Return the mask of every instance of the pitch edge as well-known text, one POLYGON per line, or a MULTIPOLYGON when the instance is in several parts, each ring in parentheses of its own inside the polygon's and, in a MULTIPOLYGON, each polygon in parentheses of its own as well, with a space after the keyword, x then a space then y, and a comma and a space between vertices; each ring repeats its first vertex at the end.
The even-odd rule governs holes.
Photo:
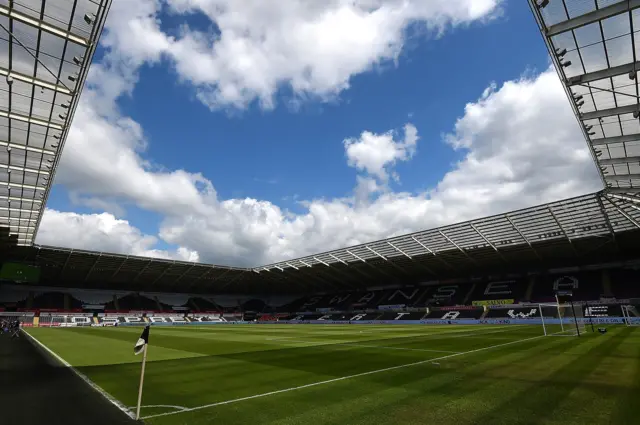
POLYGON ((22 329, 23 333, 28 336, 31 341, 47 352, 61 364, 69 369, 73 372, 83 381, 100 394, 107 400, 130 418, 135 420, 135 415, 124 405, 117 400, 86 376, 80 372, 69 363, 45 345, 29 333, 22 329))

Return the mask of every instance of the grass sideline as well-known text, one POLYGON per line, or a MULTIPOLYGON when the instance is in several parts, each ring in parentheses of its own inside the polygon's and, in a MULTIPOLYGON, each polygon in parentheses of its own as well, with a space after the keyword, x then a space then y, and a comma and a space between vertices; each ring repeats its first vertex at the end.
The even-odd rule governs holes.
MULTIPOLYGON (((541 337, 541 326, 497 326, 239 325, 199 327, 153 327, 151 333, 143 406, 144 423, 156 425, 255 424, 449 424, 636 424, 640 409, 635 400, 640 392, 640 328, 612 327, 606 335, 588 333, 580 338, 541 337)), ((29 333, 127 407, 135 405, 140 368, 140 358, 133 355, 133 345, 142 329, 137 327, 119 328, 32 328, 29 333)))

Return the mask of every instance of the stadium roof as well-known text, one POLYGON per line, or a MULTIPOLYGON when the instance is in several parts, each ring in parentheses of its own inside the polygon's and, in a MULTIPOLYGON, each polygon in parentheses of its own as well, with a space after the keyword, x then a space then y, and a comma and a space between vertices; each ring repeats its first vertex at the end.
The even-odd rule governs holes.
POLYGON ((636 36, 640 28, 640 0, 528 0, 531 6, 551 56, 599 170, 603 183, 611 193, 640 192, 640 85, 638 71, 640 71, 640 37, 636 36))
POLYGON ((30 246, 36 234, 60 157, 101 31, 110 5, 110 0, 14 0, 0 4, 0 123, 0 225, 8 226, 11 234, 16 235, 18 244, 30 246))
POLYGON ((250 269, 237 268, 40 246, 10 248, 2 255, 9 260, 36 264, 42 267, 42 284, 95 288, 202 293, 245 293, 249 294, 309 292, 356 290, 374 286, 517 272, 543 270, 550 268, 624 259, 640 256, 640 209, 628 195, 597 193, 461 223, 250 269))

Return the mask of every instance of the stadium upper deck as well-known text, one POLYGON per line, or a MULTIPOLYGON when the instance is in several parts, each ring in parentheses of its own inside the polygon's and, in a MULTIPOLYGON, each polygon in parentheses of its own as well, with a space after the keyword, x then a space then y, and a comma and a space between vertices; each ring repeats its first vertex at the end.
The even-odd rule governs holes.
POLYGON ((110 0, 1 0, 0 5, 0 114, 0 225, 7 226, 19 245, 29 245, 33 243, 74 114, 110 4, 110 0))
POLYGON ((442 279, 514 269, 575 265, 591 261, 599 262, 640 255, 637 239, 640 232, 640 100, 636 66, 635 22, 640 10, 640 0, 529 0, 555 64, 606 186, 601 192, 472 221, 248 269, 170 261, 32 245, 49 188, 89 64, 111 1, 75 0, 71 2, 24 0, 0 7, 0 20, 7 35, 8 63, 4 71, 8 78, 5 97, 4 133, 6 150, 0 157, 0 199, 0 238, 6 242, 0 253, 9 260, 36 264, 42 268, 42 284, 187 292, 234 292, 247 293, 331 291, 429 279, 442 279), (35 60, 34 51, 56 62, 57 75, 46 72, 50 67, 41 59, 35 60), (25 45, 20 30, 34 32, 37 44, 25 45), (31 57, 32 70, 19 73, 18 64, 31 57), (47 39, 57 40, 62 50, 44 50, 47 39), (29 99, 28 105, 12 99, 21 93, 29 99), (27 185, 27 176, 37 176, 35 189, 27 185), (37 116, 39 102, 50 108, 37 116), (16 92, 24 84, 31 92, 16 92), (65 95, 71 81, 75 88, 65 95), (50 94, 48 103, 39 96, 50 94), (63 121, 54 122, 56 114, 63 121))

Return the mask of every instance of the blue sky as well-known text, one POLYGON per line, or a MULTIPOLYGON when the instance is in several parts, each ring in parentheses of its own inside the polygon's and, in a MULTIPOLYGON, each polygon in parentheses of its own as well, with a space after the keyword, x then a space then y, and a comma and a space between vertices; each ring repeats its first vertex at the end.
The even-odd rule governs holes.
MULTIPOLYGON (((482 215, 592 189, 593 185, 580 183, 556 193, 558 188, 535 185, 542 192, 524 195, 521 201, 489 200, 479 206, 448 202, 441 185, 459 162, 477 161, 473 148, 488 142, 497 159, 507 130, 511 136, 527 133, 518 129, 492 128, 506 124, 491 113, 518 108, 508 91, 524 90, 523 97, 534 96, 525 106, 535 108, 547 85, 556 89, 545 46, 526 2, 486 1, 488 9, 476 17, 464 11, 470 1, 457 0, 463 12, 442 25, 423 12, 424 19, 407 17, 393 55, 373 54, 358 67, 342 72, 348 82, 297 91, 292 87, 295 76, 280 75, 272 94, 273 104, 266 107, 260 94, 238 103, 233 99, 201 100, 225 84, 245 78, 232 75, 208 80, 194 70, 206 62, 185 63, 183 48, 163 51, 146 45, 131 51, 120 41, 132 36, 115 21, 121 12, 118 4, 127 0, 115 0, 103 42, 95 57, 90 83, 83 96, 84 108, 98 113, 79 113, 73 125, 82 129, 89 125, 89 115, 106 127, 125 119, 135 121, 143 135, 136 139, 145 146, 129 149, 152 179, 179 170, 200 174, 215 192, 210 214, 187 210, 177 212, 128 193, 127 181, 108 189, 109 181, 84 184, 81 167, 79 143, 89 143, 90 131, 70 136, 57 181, 48 202, 48 214, 101 230, 96 238, 66 238, 50 229, 60 221, 45 220, 38 242, 193 260, 253 265, 299 255, 343 243, 359 242, 482 215), (344 140, 359 140, 364 131, 376 136, 388 134, 397 142, 401 140, 406 123, 416 128, 419 138, 406 157, 385 163, 385 169, 398 178, 382 178, 369 168, 350 166, 344 140), (436 203, 439 209, 424 219, 373 229, 362 221, 390 221, 373 216, 398 199, 436 203), (224 229, 217 223, 211 224, 211 238, 187 237, 186 224, 177 221, 217 221, 214 205, 237 199, 245 213, 236 213, 227 204, 219 221, 233 223, 224 229), (329 218, 352 222, 348 227, 364 228, 337 241, 332 234, 341 230, 317 227, 323 213, 313 213, 315 202, 327 212, 340 203, 329 218), (353 197, 359 176, 383 187, 368 194, 367 208, 343 200, 353 197), (247 210, 247 199, 265 202, 257 217, 247 210), (254 219, 261 227, 250 231, 240 240, 230 241, 251 227, 254 219), (266 208, 280 210, 274 225, 266 208), (127 86, 116 90, 104 82, 112 80, 127 86), (313 233, 313 243, 301 246, 308 232, 313 233), (125 239, 114 231, 114 227, 126 227, 125 239), (464 109, 467 103, 479 108, 476 114, 464 109), (220 238, 221 250, 206 247, 215 243, 220 238), (274 239, 287 242, 274 250, 274 239), (465 147, 455 150, 451 137, 465 147), (236 216, 225 218, 227 214, 245 214, 243 221, 236 216), (96 78, 96 69, 105 72, 104 78, 96 78), (109 104, 107 90, 115 101, 109 104), (304 223, 315 222, 312 230, 304 223)), ((155 33, 184 39, 185 28, 196 34, 226 36, 202 2, 181 0, 170 6, 149 0, 152 5, 131 18, 156 22, 155 33)), ((584 149, 569 117, 564 121, 574 150, 584 149)), ((560 90, 552 101, 568 117, 560 90)), ((352 66, 348 57, 338 56, 335 66, 352 66)), ((513 185, 525 192, 527 183, 513 178, 513 185)), ((98 143, 85 152, 101 154, 98 143)), ((521 123, 532 131, 539 122, 521 123)), ((316 63, 305 64, 312 73, 316 63)), ((496 185, 506 183, 499 175, 496 185)), ((145 180, 140 173, 131 179, 145 180)), ((590 167, 581 159, 579 167, 590 167)))

